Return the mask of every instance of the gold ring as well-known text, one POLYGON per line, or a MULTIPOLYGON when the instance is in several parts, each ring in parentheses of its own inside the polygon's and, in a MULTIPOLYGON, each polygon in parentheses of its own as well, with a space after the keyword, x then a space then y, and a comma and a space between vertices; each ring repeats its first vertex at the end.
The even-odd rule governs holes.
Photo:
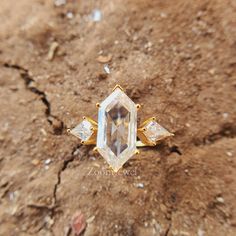
POLYGON ((135 104, 125 93, 123 89, 120 85, 116 85, 113 90, 113 91, 101 104, 97 102, 96 106, 98 109, 98 122, 97 122, 91 118, 84 116, 82 122, 72 129, 68 129, 68 132, 80 139, 82 144, 87 145, 96 145, 94 150, 100 153, 107 162, 116 173, 134 154, 140 153, 137 147, 154 146, 161 140, 174 135, 157 123, 156 118, 152 117, 146 120, 137 128, 137 111, 141 108, 141 104, 135 104))

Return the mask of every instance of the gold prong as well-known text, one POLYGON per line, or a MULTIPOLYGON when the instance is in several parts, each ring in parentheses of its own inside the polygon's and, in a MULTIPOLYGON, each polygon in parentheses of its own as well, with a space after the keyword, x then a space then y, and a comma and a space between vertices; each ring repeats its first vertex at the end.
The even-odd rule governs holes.
POLYGON ((123 91, 125 90, 118 84, 116 84, 112 91, 113 91, 118 88, 123 91))
POLYGON ((98 148, 96 147, 94 147, 93 150, 94 153, 98 153, 98 148))
POLYGON ((144 128, 142 128, 142 131, 145 132, 147 130, 144 126, 144 128))
POLYGON ((98 129, 97 130, 97 126, 94 126, 89 129, 94 132, 95 133, 96 133, 98 129))
POLYGON ((113 171, 113 170, 112 166, 108 165, 107 168, 109 170, 113 171))
POLYGON ((149 144, 145 143, 143 143, 143 142, 139 140, 139 141, 136 142, 136 147, 142 147, 151 146, 149 144))
POLYGON ((96 107, 99 108, 100 108, 100 103, 96 103, 96 107))
POLYGON ((141 106, 140 104, 136 104, 137 111, 138 110, 142 107, 141 106))
POLYGON ((111 166, 109 166, 109 169, 112 169, 110 170, 116 173, 121 169, 122 169, 122 167, 117 169, 118 168, 114 168, 111 166))
POLYGON ((81 141, 81 144, 85 144, 85 141, 81 141))
POLYGON ((141 153, 140 152, 137 148, 135 151, 136 156, 137 155, 141 153))
POLYGON ((140 126, 141 127, 143 127, 151 121, 155 121, 156 119, 156 117, 152 117, 148 119, 143 122, 140 126))
POLYGON ((86 118, 86 116, 83 116, 82 119, 85 120, 86 118))
POLYGON ((67 130, 67 133, 71 133, 71 129, 69 127, 67 130))
POLYGON ((92 123, 92 124, 94 128, 97 127, 97 122, 91 118, 90 117, 86 117, 87 120, 91 123, 92 123))

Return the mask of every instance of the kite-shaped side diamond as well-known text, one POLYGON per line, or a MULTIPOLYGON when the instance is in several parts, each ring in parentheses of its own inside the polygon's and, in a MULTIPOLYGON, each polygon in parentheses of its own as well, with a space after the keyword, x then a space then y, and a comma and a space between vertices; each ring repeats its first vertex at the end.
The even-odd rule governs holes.
POLYGON ((171 133, 163 127, 156 122, 155 120, 152 120, 146 124, 143 129, 144 130, 144 134, 150 143, 154 143, 153 144, 162 139, 174 135, 171 133))
POLYGON ((85 119, 86 120, 84 120, 69 132, 72 132, 70 133, 77 137, 81 139, 81 141, 85 141, 84 142, 88 141, 93 134, 92 125, 89 121, 85 119))

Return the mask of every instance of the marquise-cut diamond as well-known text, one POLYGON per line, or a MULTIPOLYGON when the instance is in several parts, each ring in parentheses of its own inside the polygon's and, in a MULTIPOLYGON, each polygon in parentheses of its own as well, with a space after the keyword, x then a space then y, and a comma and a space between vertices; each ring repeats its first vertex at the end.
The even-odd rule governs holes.
POLYGON ((81 141, 86 141, 91 137, 93 133, 92 129, 92 125, 89 121, 85 119, 86 120, 84 120, 69 132, 72 132, 70 133, 77 137, 81 139, 81 141))
POLYGON ((150 121, 149 123, 144 126, 145 130, 144 133, 147 138, 149 141, 150 142, 156 143, 156 142, 164 137, 172 136, 172 134, 165 129, 165 128, 160 125, 155 121, 150 121))
POLYGON ((97 144, 97 148, 99 152, 105 159, 113 169, 114 171, 118 171, 126 161, 134 155, 136 150, 137 121, 137 112, 136 107, 134 103, 120 88, 116 88, 100 105, 98 116, 98 125, 97 144))

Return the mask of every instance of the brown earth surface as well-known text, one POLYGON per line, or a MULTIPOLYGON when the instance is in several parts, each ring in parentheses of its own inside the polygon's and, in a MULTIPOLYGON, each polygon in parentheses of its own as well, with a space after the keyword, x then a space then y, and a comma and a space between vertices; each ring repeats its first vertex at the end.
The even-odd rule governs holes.
POLYGON ((80 210, 88 224, 82 234, 86 236, 106 235, 143 236, 161 235, 176 236, 236 236, 236 230, 236 4, 235 0, 161 1, 152 0, 68 1, 64 5, 56 6, 53 1, 1 0, 0 5, 0 151, 0 236, 52 235, 57 236, 72 235, 71 222, 74 214, 80 210), (139 113, 139 121, 155 115, 163 126, 176 135, 154 148, 143 148, 138 156, 131 158, 118 175, 112 175, 102 157, 91 152, 93 147, 81 146, 76 138, 67 135, 66 128, 77 125, 83 115, 91 116, 96 120, 97 112, 95 104, 102 101, 111 91, 115 84, 120 84, 134 101, 143 105, 139 113), (98 62, 98 56, 113 57, 108 64, 111 70, 109 75, 105 74, 103 64, 98 62), (102 16, 100 21, 94 22, 90 16, 94 9, 100 9, 102 16))

